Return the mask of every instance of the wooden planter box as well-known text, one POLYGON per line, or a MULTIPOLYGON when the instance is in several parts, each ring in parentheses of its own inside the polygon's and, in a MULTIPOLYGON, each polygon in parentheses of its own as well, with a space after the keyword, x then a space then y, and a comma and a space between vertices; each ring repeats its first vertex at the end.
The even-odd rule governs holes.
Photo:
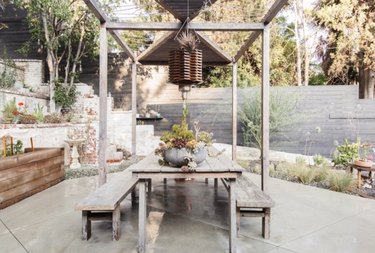
POLYGON ((50 187, 58 183, 64 179, 64 154, 62 148, 48 148, 44 149, 37 149, 33 152, 26 150, 24 154, 9 157, 0 159, 0 209, 4 208, 20 201, 34 194, 50 187))

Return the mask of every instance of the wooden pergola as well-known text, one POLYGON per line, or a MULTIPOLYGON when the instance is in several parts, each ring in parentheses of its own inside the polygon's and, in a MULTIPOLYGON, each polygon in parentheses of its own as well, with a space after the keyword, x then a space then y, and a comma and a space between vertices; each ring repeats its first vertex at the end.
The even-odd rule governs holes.
MULTIPOLYGON (((179 48, 174 38, 188 17, 191 21, 198 16, 204 4, 213 5, 217 0, 208 1, 202 0, 189 0, 188 7, 185 1, 171 0, 156 0, 161 6, 172 14, 180 22, 113 22, 101 9, 95 0, 84 0, 88 7, 100 21, 100 37, 99 94, 100 98, 99 119, 99 185, 103 185, 106 181, 106 160, 105 156, 107 144, 107 93, 108 49, 107 34, 109 33, 129 57, 132 61, 132 156, 136 155, 136 112, 136 68, 137 64, 150 65, 167 65, 170 51, 179 48), (163 37, 156 41, 146 50, 138 56, 129 47, 119 34, 119 30, 126 31, 168 31, 163 37)), ((203 65, 225 65, 232 64, 233 77, 232 82, 232 159, 236 160, 237 132, 237 62, 260 35, 262 37, 262 84, 261 88, 262 128, 261 163, 262 168, 261 179, 261 189, 267 193, 267 185, 269 170, 269 102, 270 64, 270 23, 277 14, 287 2, 287 0, 275 0, 259 23, 205 23, 189 22, 189 29, 195 30, 200 42, 199 47, 203 52, 203 65), (250 32, 249 36, 236 54, 231 57, 202 33, 205 31, 250 32)))

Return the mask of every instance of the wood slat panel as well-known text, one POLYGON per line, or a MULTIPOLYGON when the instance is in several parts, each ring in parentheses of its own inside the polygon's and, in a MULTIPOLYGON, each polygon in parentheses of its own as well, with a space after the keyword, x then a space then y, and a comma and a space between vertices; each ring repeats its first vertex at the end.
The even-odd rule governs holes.
POLYGON ((19 186, 26 183, 45 176, 49 174, 54 170, 63 170, 62 168, 64 160, 63 155, 58 157, 54 157, 40 162, 36 162, 30 165, 17 167, 16 169, 11 169, 3 171, 0 175, 0 192, 3 192, 19 186))
POLYGON ((22 199, 26 196, 30 196, 29 192, 33 192, 37 189, 42 188, 47 185, 50 185, 51 182, 54 182, 63 180, 64 176, 64 172, 61 167, 62 166, 55 166, 57 167, 51 169, 52 173, 49 174, 41 178, 36 179, 26 184, 19 185, 18 187, 10 189, 10 190, 0 193, 0 207, 4 207, 5 203, 10 202, 15 200, 13 199, 18 199, 16 200, 22 199))

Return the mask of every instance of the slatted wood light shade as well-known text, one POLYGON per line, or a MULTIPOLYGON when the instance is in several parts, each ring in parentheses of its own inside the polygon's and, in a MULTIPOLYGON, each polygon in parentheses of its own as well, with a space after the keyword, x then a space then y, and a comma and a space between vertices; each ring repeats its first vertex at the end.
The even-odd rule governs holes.
POLYGON ((197 84, 202 82, 202 50, 196 49, 189 53, 186 49, 180 49, 178 50, 174 50, 170 52, 169 63, 169 79, 171 83, 178 84, 197 84))

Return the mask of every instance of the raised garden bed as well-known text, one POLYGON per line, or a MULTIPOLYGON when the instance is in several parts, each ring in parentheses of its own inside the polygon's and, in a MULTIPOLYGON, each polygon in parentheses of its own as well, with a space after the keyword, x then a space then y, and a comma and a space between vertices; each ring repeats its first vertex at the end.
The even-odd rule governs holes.
POLYGON ((41 148, 39 149, 35 149, 32 153, 30 149, 26 149, 24 154, 17 155, 0 159, 0 209, 4 208, 20 201, 34 194, 50 187, 58 183, 64 179, 64 154, 62 148, 41 148))

